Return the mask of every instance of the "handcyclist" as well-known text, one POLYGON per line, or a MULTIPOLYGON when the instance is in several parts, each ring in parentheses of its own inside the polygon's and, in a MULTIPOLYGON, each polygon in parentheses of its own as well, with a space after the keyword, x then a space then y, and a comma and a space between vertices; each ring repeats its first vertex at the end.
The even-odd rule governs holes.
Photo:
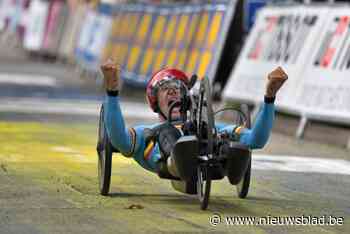
MULTIPOLYGON (((181 92, 190 88, 190 79, 184 72, 177 69, 170 68, 166 68, 154 73, 147 84, 146 95, 147 101, 151 109, 159 115, 159 123, 152 125, 139 125, 127 128, 124 121, 121 108, 119 104, 120 99, 119 95, 120 73, 120 68, 112 59, 108 59, 101 67, 104 78, 104 82, 106 90, 106 95, 104 103, 104 119, 108 136, 113 146, 126 157, 131 157, 144 168, 152 172, 159 173, 159 162, 162 156, 162 150, 157 142, 147 140, 146 129, 151 129, 166 121, 169 106, 181 98, 181 92), (184 87, 188 88, 182 89, 184 87)), ((251 149, 256 149, 263 148, 267 142, 273 125, 275 108, 274 103, 276 94, 288 77, 280 66, 268 74, 267 79, 267 83, 264 98, 264 102, 251 129, 245 128, 245 126, 239 126, 220 124, 215 125, 219 133, 225 131, 229 134, 232 134, 233 138, 251 149)), ((166 171, 176 178, 178 175, 176 165, 170 156, 166 161, 166 171)), ((174 107, 172 118, 180 118, 180 107, 174 107)))

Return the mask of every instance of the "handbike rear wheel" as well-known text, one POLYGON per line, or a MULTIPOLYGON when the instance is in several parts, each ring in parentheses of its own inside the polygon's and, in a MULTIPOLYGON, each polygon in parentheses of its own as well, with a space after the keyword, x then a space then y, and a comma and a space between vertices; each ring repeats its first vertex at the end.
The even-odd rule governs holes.
POLYGON ((104 110, 102 105, 101 109, 100 114, 98 134, 98 142, 97 146, 98 160, 98 178, 100 194, 106 196, 108 195, 110 186, 111 178, 112 158, 113 148, 108 138, 108 136, 105 128, 104 119, 104 110))
POLYGON ((236 189, 238 197, 243 199, 244 197, 245 199, 248 194, 250 185, 251 171, 251 156, 248 157, 250 157, 248 167, 243 177, 240 182, 236 185, 236 189))
MULTIPOLYGON (((245 199, 248 194, 250 185, 251 171, 251 162, 252 160, 251 153, 250 151, 249 158, 249 163, 246 171, 240 182, 236 185, 236 189, 238 197, 243 199, 244 197, 245 199)), ((251 120, 249 108, 247 104, 241 104, 240 109, 244 114, 246 119, 245 118, 245 123, 240 123, 245 125, 247 128, 251 128, 251 120)))

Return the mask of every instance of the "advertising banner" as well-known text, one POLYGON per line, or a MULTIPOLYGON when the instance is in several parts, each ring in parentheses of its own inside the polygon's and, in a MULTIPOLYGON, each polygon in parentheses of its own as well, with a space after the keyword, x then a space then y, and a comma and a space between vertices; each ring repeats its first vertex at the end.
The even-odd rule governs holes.
POLYGON ((97 71, 99 65, 103 50, 109 37, 112 22, 109 11, 105 12, 104 9, 106 8, 100 8, 99 12, 91 11, 87 12, 85 22, 83 26, 77 46, 76 51, 77 60, 85 69, 90 70, 97 71))
POLYGON ((247 32, 250 30, 254 23, 256 19, 257 12, 264 6, 265 6, 268 1, 269 0, 248 0, 244 1, 244 21, 243 26, 245 31, 247 32))
POLYGON ((238 99, 253 103, 262 102, 268 73, 278 66, 280 66, 289 74, 289 79, 277 98, 277 107, 293 112, 299 113, 300 109, 296 104, 296 94, 302 78, 302 73, 310 59, 311 54, 315 50, 314 43, 319 40, 322 31, 330 9, 326 7, 289 6, 291 7, 269 7, 263 8, 260 12, 253 28, 247 39, 239 58, 224 90, 224 99, 238 99))
POLYGON ((87 8, 86 5, 81 4, 83 5, 77 5, 75 8, 71 7, 69 10, 68 18, 66 23, 65 23, 63 35, 62 39, 61 39, 58 51, 60 57, 72 61, 74 60, 74 50, 77 43, 77 39, 82 27, 83 27, 83 21, 84 21, 87 8))
POLYGON ((10 0, 0 0, 0 32, 4 30, 5 30, 6 24, 6 19, 8 15, 8 11, 10 4, 10 0))
POLYGON ((111 35, 103 51, 103 58, 112 57, 116 59, 122 66, 122 76, 125 81, 135 85, 145 86, 152 73, 164 67, 173 67, 185 70, 190 75, 197 74, 201 77, 205 75, 212 79, 215 75, 217 67, 230 22, 232 20, 236 0, 227 1, 209 4, 123 4, 113 7, 111 35))
POLYGON ((314 48, 313 52, 307 62, 305 70, 302 74, 303 78, 297 96, 297 105, 302 107, 302 111, 307 117, 321 119, 346 123, 350 123, 350 32, 350 8, 345 8, 332 8, 325 24, 324 23, 322 34, 311 44, 314 48))
POLYGON ((65 23, 68 18, 68 6, 64 1, 60 0, 53 0, 50 4, 48 17, 46 23, 46 27, 42 48, 46 53, 51 53, 49 54, 55 55, 57 54, 60 41, 63 35, 64 27, 65 23))
POLYGON ((45 32, 46 22, 48 16, 49 8, 49 2, 42 0, 33 0, 30 5, 28 11, 28 18, 26 22, 25 27, 26 28, 23 43, 24 48, 30 51, 39 51, 42 47, 45 32))

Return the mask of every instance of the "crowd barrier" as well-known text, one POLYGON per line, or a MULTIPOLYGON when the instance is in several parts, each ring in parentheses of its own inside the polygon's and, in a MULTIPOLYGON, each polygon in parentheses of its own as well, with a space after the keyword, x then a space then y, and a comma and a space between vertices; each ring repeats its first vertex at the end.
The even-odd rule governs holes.
POLYGON ((288 7, 267 7, 260 11, 256 22, 246 42, 234 69, 224 90, 224 100, 243 100, 254 104, 261 103, 265 89, 267 73, 279 65, 289 74, 289 80, 278 95, 276 106, 282 111, 293 113, 301 116, 302 120, 296 135, 301 135, 307 119, 316 119, 331 122, 339 122, 345 124, 350 124, 350 84, 349 80, 350 54, 350 7, 310 6, 292 6, 288 7))

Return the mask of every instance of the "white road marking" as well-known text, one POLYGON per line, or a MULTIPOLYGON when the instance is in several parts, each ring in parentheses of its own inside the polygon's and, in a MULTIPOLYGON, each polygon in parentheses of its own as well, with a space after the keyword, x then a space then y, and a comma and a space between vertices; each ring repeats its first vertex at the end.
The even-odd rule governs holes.
POLYGON ((350 161, 338 159, 312 158, 311 157, 291 156, 273 155, 255 154, 253 152, 252 161, 252 168, 257 170, 280 171, 311 173, 336 174, 350 175, 350 161))
POLYGON ((0 84, 10 84, 30 86, 38 86, 53 87, 57 87, 58 85, 56 78, 47 76, 36 75, 32 75, 12 74, 0 74, 0 84))
POLYGON ((63 146, 56 146, 51 148, 52 150, 52 151, 64 153, 77 153, 79 152, 69 147, 63 146))
POLYGON ((52 149, 50 150, 57 152, 63 153, 67 158, 75 160, 81 162, 92 163, 96 163, 96 158, 87 157, 87 156, 80 153, 79 151, 75 150, 72 148, 64 146, 55 146, 50 148, 52 149))
MULTIPOLYGON (((93 101, 77 100, 66 100, 62 99, 56 100, 50 99, 28 98, 2 98, 0 101, 0 112, 13 112, 22 113, 45 114, 58 114, 79 115, 98 116, 100 112, 100 107, 102 102, 93 101)), ((140 118, 144 119, 157 121, 158 118, 156 114, 151 111, 149 107, 145 104, 140 103, 130 102, 121 101, 120 104, 123 115, 127 118, 140 118)))

